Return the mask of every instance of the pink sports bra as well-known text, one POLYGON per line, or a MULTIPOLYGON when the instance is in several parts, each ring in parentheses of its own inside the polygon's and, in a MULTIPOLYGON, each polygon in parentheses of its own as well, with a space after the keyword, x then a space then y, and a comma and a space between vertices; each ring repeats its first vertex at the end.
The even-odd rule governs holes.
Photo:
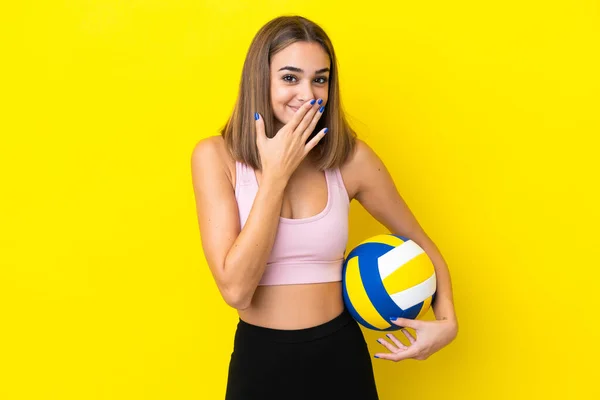
MULTIPOLYGON (((280 218, 275 240, 266 268, 259 285, 279 285, 342 281, 342 268, 348 237, 349 198, 339 168, 325 171, 328 194, 327 204, 321 212, 311 217, 299 219, 280 218)), ((258 190, 258 183, 255 172, 251 167, 236 160, 236 177, 235 194, 238 206, 241 228, 245 225, 258 190)))

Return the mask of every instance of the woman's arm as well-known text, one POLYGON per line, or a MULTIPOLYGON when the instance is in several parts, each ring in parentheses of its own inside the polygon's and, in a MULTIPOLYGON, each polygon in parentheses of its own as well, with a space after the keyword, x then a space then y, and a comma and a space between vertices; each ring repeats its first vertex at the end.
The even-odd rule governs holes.
POLYGON ((275 239, 286 182, 278 178, 271 178, 266 172, 262 177, 259 189, 246 223, 240 232, 239 214, 235 195, 224 158, 221 137, 215 136, 200 141, 193 150, 191 162, 194 191, 202 245, 207 262, 223 298, 232 308, 243 309, 249 306, 253 295, 264 272, 275 239))
POLYGON ((356 198, 369 213, 393 233, 408 237, 422 247, 434 264, 437 280, 437 287, 435 301, 432 305, 436 320, 448 320, 458 324, 454 309, 452 287, 450 273, 442 255, 437 247, 424 231, 399 193, 387 169, 379 157, 367 144, 358 139, 356 150, 347 168, 348 172, 357 182, 356 198))

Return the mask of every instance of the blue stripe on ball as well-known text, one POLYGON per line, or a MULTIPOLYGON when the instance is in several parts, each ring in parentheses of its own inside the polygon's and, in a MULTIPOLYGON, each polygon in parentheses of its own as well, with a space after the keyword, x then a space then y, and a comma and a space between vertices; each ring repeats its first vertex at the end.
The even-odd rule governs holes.
MULTIPOLYGON (((375 243, 368 243, 359 247, 356 252, 359 258, 359 263, 361 278, 369 299, 384 320, 389 321, 389 317, 397 317, 403 315, 403 310, 397 306, 386 291, 380 276, 377 262, 377 258, 382 255, 393 249, 393 247, 385 244, 375 243), (366 255, 361 258, 361 254, 366 255)), ((392 325, 388 330, 395 330, 400 329, 396 326, 392 325)))
MULTIPOLYGON (((365 321, 358 313, 350 301, 348 296, 347 289, 345 285, 343 285, 343 296, 346 307, 355 320, 359 322, 359 323, 367 328, 374 330, 378 330, 378 329, 365 321)), ((344 269, 344 275, 345 273, 345 267, 344 269)))
POLYGON ((410 319, 414 319, 417 317, 421 310, 425 302, 421 302, 409 308, 402 313, 404 314, 399 316, 410 319))

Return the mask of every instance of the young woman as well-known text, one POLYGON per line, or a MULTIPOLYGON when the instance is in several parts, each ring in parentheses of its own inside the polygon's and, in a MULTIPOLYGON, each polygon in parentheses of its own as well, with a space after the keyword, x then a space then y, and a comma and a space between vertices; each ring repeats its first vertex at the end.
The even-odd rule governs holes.
POLYGON ((192 151, 192 171, 202 245, 210 269, 224 300, 238 311, 239 317, 229 368, 226 399, 320 399, 347 398, 369 400, 378 398, 369 351, 360 328, 343 306, 341 272, 348 236, 348 216, 350 200, 356 199, 374 217, 392 232, 411 238, 422 247, 434 263, 437 277, 437 292, 433 306, 436 321, 398 319, 393 323, 416 330, 416 338, 403 329, 410 345, 406 346, 393 335, 377 341, 389 351, 376 354, 377 358, 395 361, 410 358, 422 360, 451 342, 458 333, 449 272, 439 251, 422 229, 399 194, 386 168, 370 147, 358 139, 344 118, 340 100, 337 63, 333 47, 326 33, 316 24, 302 17, 278 17, 262 27, 251 44, 244 64, 239 94, 234 111, 220 135, 201 140, 192 151))

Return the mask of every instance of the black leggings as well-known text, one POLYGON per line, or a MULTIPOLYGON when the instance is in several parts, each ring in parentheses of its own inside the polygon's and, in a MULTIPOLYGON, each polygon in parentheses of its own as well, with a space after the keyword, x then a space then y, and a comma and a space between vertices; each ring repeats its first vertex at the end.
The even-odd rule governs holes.
POLYGON ((360 327, 345 309, 339 316, 323 324, 309 328, 294 330, 281 330, 262 327, 246 323, 240 319, 236 330, 227 383, 226 400, 315 399, 347 399, 378 400, 378 396, 369 352, 360 327))

